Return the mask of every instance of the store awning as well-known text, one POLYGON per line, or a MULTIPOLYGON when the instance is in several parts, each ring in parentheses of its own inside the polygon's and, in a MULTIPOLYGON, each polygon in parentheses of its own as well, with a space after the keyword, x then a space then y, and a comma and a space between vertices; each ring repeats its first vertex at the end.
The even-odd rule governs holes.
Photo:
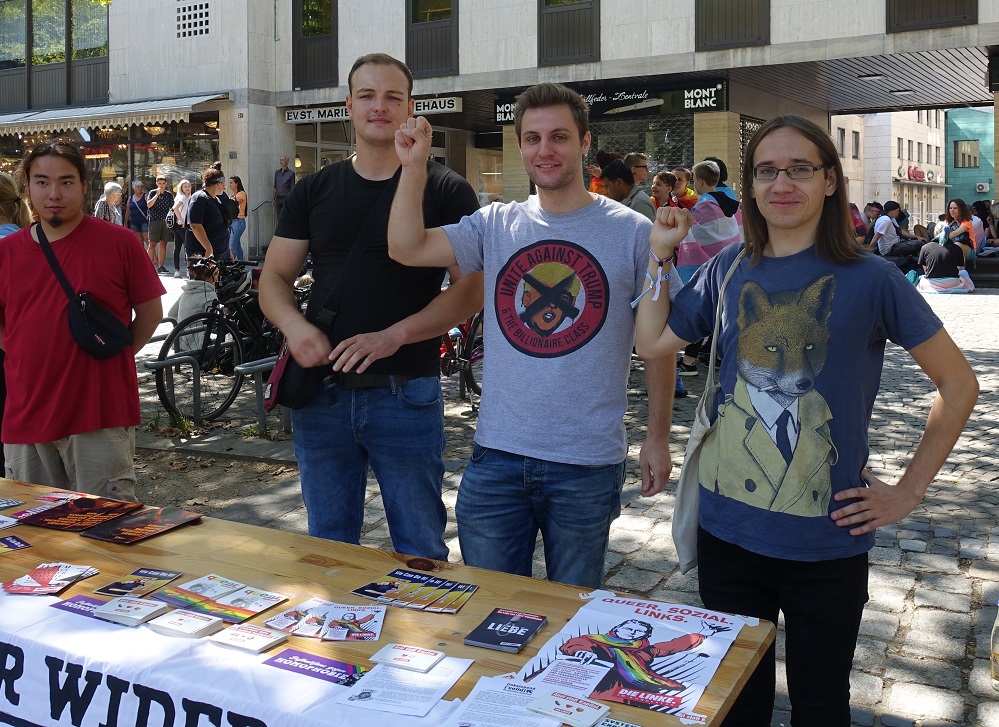
POLYGON ((186 121, 197 105, 229 97, 227 93, 216 94, 87 107, 72 107, 10 115, 10 122, 6 116, 0 116, 0 133, 7 134, 47 132, 58 132, 81 128, 107 128, 186 121))

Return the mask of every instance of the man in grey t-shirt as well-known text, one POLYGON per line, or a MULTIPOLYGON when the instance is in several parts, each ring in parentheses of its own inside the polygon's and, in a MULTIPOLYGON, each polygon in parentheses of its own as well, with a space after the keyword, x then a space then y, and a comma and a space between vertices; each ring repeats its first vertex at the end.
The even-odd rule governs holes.
MULTIPOLYGON (((489 351, 483 375, 483 395, 472 456, 463 476, 456 507, 460 547, 466 564, 530 576, 537 533, 543 534, 548 579, 593 588, 601 584, 611 522, 619 514, 627 451, 624 417, 627 410, 627 382, 635 327, 631 302, 645 290, 651 223, 635 212, 600 195, 590 194, 583 185, 582 163, 590 143, 586 104, 577 92, 556 84, 539 84, 517 98, 515 124, 525 168, 539 193, 524 203, 494 204, 445 227, 424 231, 420 209, 432 130, 424 118, 412 119, 395 136, 403 168, 389 223, 389 255, 407 265, 458 264, 463 273, 485 271, 484 335, 489 351)), ((640 458, 643 497, 660 492, 672 468, 664 423, 670 410, 675 361, 646 362, 650 419, 640 458)))

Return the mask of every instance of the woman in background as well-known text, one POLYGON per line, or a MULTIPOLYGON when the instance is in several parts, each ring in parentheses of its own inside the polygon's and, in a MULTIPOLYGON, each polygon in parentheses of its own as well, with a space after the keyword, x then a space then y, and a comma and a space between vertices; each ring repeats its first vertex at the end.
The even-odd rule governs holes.
MULTIPOLYGON (((0 172, 0 238, 6 237, 31 223, 32 217, 26 200, 19 195, 15 181, 9 174, 0 172)), ((2 428, 3 411, 6 397, 6 387, 3 369, 4 363, 4 352, 0 347, 0 428, 2 428)), ((2 447, 0 447, 0 473, 5 473, 2 447)))
POLYGON ((962 249, 965 261, 973 256, 976 245, 976 239, 972 219, 972 214, 969 207, 962 198, 954 198, 949 203, 948 208, 949 218, 948 223, 938 235, 938 240, 951 241, 955 243, 962 249))
POLYGON ((229 225, 218 198, 225 196, 226 177, 223 172, 221 162, 216 161, 201 174, 202 188, 192 195, 188 203, 187 220, 188 226, 185 238, 185 249, 188 258, 196 256, 211 256, 218 260, 229 260, 229 225))
POLYGON ((174 262, 174 278, 184 278, 180 265, 181 255, 184 244, 187 227, 187 209, 192 190, 190 180, 182 179, 175 188, 175 200, 172 210, 175 217, 175 223, 173 228, 174 244, 173 258, 174 262))
POLYGON ((123 193, 122 188, 117 182, 109 181, 104 185, 104 192, 95 205, 94 214, 95 217, 116 225, 123 225, 123 219, 120 204, 123 193))
POLYGON ((145 250, 148 244, 148 209, 145 199, 145 188, 143 182, 135 179, 132 183, 133 194, 129 197, 124 216, 124 224, 134 232, 145 250))
POLYGON ((247 196, 239 176, 231 176, 229 180, 229 188, 233 199, 238 203, 239 211, 237 217, 233 219, 230 230, 229 245, 230 252, 235 260, 245 260, 241 242, 241 238, 246 228, 247 196))

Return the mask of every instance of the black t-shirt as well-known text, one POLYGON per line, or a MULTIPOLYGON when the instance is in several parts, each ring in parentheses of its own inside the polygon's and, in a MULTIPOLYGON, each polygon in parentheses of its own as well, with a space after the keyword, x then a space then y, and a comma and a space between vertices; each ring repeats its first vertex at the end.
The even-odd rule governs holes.
POLYGON ((229 231, 220 204, 202 189, 193 194, 188 205, 187 218, 188 223, 185 241, 185 248, 189 255, 194 254, 203 255, 204 251, 202 246, 195 236, 190 226, 193 222, 204 226, 206 234, 212 246, 212 254, 217 259, 228 258, 229 231))
POLYGON ((965 263, 964 254, 961 248, 956 244, 949 242, 942 246, 934 240, 923 246, 919 251, 918 264, 924 267, 926 276, 931 279, 940 278, 957 278, 959 267, 963 267, 965 263))
MULTIPOLYGON (((334 283, 370 211, 390 181, 369 181, 358 175, 349 160, 319 170, 295 184, 288 196, 276 230, 276 236, 299 240, 308 240, 314 266, 310 311, 321 307, 334 283)), ((445 271, 441 268, 405 267, 388 256, 387 234, 388 214, 379 224, 349 282, 330 336, 333 344, 359 333, 380 331, 421 310, 439 294, 445 271)), ((456 222, 479 208, 477 197, 470 185, 460 175, 437 163, 428 162, 428 179, 423 206, 425 228, 433 228, 456 222)), ((419 376, 437 375, 439 371, 439 338, 404 345, 392 356, 374 362, 367 370, 373 373, 419 376)))

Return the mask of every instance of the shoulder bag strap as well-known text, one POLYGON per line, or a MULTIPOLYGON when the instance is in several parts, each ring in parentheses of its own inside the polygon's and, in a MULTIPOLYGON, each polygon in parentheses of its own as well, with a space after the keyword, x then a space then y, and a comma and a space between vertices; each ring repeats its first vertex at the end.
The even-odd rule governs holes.
POLYGON ((725 275, 720 288, 711 347, 707 378, 705 386, 705 395, 715 389, 716 352, 719 338, 725 291, 729 282, 746 254, 747 249, 744 245, 725 275))
POLYGON ((76 297, 76 293, 73 289, 63 271, 49 243, 40 223, 35 223, 34 227, 39 243, 46 258, 55 275, 68 298, 72 302, 76 297))
MULTIPOLYGON (((389 210, 401 173, 401 166, 389 181, 368 215, 335 282, 322 306, 317 312, 311 322, 328 333, 331 330, 341 302, 354 272, 371 240, 379 223, 384 220, 389 210)), ((349 170, 347 165, 352 162, 348 159, 341 163, 341 173, 345 180, 349 170)))

